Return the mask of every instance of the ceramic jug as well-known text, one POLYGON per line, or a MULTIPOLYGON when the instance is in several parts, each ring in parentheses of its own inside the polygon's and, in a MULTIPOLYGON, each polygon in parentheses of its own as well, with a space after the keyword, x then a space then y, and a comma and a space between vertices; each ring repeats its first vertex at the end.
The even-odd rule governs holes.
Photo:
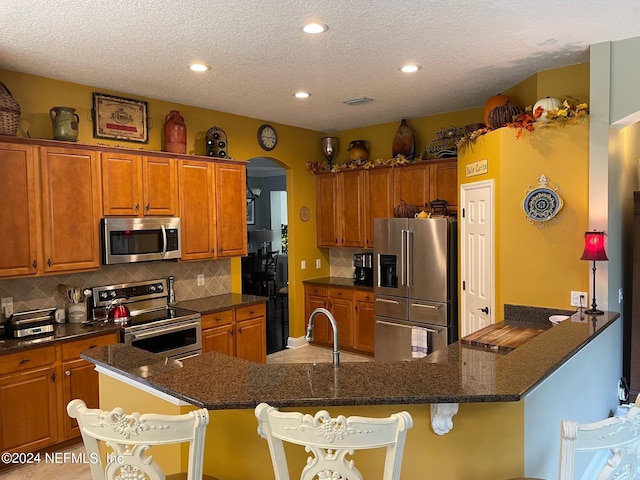
POLYGON ((56 140, 76 142, 78 138, 78 130, 79 118, 74 109, 75 108, 59 106, 50 109, 49 114, 52 122, 53 130, 53 138, 56 140))
POLYGON ((186 140, 187 134, 184 119, 177 110, 172 110, 165 116, 164 130, 165 140, 164 151, 173 153, 186 154, 186 140))
POLYGON ((369 154, 368 146, 366 141, 362 140, 354 140, 349 143, 348 152, 348 156, 349 160, 360 160, 364 161, 368 160, 369 154))

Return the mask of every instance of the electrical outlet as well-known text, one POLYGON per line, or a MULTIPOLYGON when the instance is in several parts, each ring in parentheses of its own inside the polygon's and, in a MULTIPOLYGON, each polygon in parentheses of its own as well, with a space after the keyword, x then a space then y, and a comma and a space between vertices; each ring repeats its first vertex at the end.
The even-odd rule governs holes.
POLYGON ((320 269, 321 267, 321 259, 316 259, 316 269, 320 269))
POLYGON ((306 261, 304 260, 302 260, 300 264, 301 269, 304 270, 306 269, 306 261))
POLYGON ((589 293, 585 292, 575 291, 571 291, 571 301, 570 305, 572 306, 579 307, 587 307, 588 305, 587 298, 589 293))
POLYGON ((204 274, 198 274, 197 277, 197 286, 204 286, 204 274))
POLYGON ((13 298, 11 297, 6 297, 1 299, 1 301, 0 306, 2 310, 1 310, 4 315, 4 316, 7 320, 13 313, 13 298))

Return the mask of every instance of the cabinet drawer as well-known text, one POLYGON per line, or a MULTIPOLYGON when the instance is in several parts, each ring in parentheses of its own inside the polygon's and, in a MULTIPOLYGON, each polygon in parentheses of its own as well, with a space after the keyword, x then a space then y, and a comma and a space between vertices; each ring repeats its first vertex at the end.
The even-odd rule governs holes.
POLYGON ((53 345, 48 347, 38 348, 0 356, 0 375, 10 373, 26 370, 41 366, 49 365, 55 363, 55 349, 53 345))
POLYGON ((233 310, 226 310, 223 311, 202 315, 201 322, 202 326, 201 327, 203 330, 214 327, 218 326, 231 324, 233 321, 233 310))
POLYGON ((236 323, 244 320, 261 316, 265 316, 265 303, 238 308, 236 310, 236 323))
POLYGON ((369 302, 373 303, 374 301, 374 294, 372 291, 356 290, 354 292, 354 300, 364 302, 369 302))
POLYGON ((112 333, 107 335, 96 336, 65 343, 62 344, 62 355, 63 361, 70 360, 74 360, 80 358, 80 353, 86 350, 102 346, 118 343, 119 339, 117 333, 112 333))
POLYGON ((329 297, 334 299, 339 298, 348 300, 352 299, 353 295, 353 288, 347 288, 329 287, 329 297))
POLYGON ((326 297, 328 293, 328 291, 327 287, 312 285, 308 285, 305 287, 305 291, 307 295, 325 296, 326 297))

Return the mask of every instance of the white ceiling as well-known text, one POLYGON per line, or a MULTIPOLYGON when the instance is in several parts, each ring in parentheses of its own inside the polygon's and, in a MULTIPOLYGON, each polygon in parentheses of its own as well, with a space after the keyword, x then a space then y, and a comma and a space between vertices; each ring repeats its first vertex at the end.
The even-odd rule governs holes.
POLYGON ((0 68, 122 92, 134 98, 143 96, 327 132, 483 106, 487 98, 540 71, 589 60, 588 48, 591 44, 640 36, 640 2, 636 0, 278 0, 229 1, 209 0, 0 0, 0 68), (310 20, 326 23, 330 29, 322 35, 310 36, 300 30, 310 20), (187 70, 188 63, 200 60, 213 68, 200 75, 187 70), (423 68, 410 76, 398 71, 405 62, 419 63, 423 68), (346 106, 343 101, 364 96, 375 100, 361 106, 346 106), (308 90, 312 97, 301 101, 292 96, 297 90, 308 90))

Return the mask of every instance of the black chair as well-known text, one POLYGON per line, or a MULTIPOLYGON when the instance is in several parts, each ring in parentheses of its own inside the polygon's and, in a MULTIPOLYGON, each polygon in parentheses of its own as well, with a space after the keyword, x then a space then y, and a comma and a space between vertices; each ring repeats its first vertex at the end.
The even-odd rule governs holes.
POLYGON ((266 296, 271 299, 275 299, 276 293, 276 272, 278 252, 267 252, 266 255, 258 255, 254 267, 252 278, 254 289, 254 293, 257 295, 266 296))

